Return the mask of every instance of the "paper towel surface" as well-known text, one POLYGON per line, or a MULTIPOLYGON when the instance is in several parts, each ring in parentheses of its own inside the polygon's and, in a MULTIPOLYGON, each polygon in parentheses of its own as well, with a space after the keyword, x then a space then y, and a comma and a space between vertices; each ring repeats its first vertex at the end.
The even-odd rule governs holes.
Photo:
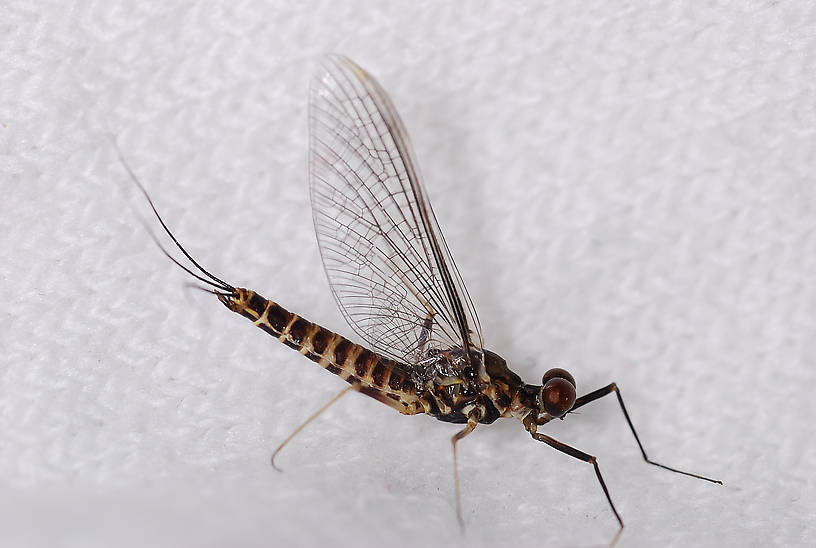
POLYGON ((364 396, 348 395, 283 449, 278 474, 267 463, 274 447, 345 384, 187 285, 189 278, 161 255, 139 219, 158 229, 144 201, 130 183, 111 143, 116 142, 178 237, 202 264, 235 285, 248 287, 329 328, 351 336, 328 290, 314 238, 305 174, 308 81, 321 53, 342 51, 372 73, 390 93, 408 128, 436 214, 481 318, 485 343, 531 384, 553 365, 571 370, 582 393, 617 381, 647 452, 658 461, 724 480, 724 488, 665 472, 643 462, 614 399, 605 398, 543 431, 596 457, 626 527, 618 546, 805 546, 815 542, 816 389, 816 38, 816 9, 808 2, 745 2, 730 6, 588 2, 579 5, 337 2, 79 3, 11 1, 0 15, 0 143, 3 323, 0 364, 0 544, 54 546, 494 545, 585 546, 610 542, 618 528, 590 467, 530 439, 519 424, 507 421, 480 427, 459 446, 465 537, 455 520, 450 438, 459 427, 420 416, 407 418, 364 396))

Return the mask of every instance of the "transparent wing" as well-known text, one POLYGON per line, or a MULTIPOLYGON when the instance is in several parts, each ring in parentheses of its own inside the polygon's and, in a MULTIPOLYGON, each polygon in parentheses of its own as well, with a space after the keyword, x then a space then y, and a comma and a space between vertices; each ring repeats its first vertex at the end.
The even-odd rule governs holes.
POLYGON ((329 282, 340 309, 355 332, 378 353, 414 366, 440 351, 465 350, 457 353, 475 366, 485 381, 487 377, 482 364, 482 340, 478 317, 445 242, 420 180, 419 170, 404 126, 386 92, 371 76, 345 56, 326 55, 311 84, 309 121, 310 131, 309 174, 312 207, 318 243, 329 282))

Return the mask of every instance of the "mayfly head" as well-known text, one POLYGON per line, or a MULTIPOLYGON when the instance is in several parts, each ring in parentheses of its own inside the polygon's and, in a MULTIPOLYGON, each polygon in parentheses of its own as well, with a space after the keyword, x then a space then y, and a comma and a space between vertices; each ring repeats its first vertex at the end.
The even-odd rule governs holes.
POLYGON ((555 418, 563 418, 572 408, 576 400, 576 387, 574 377, 566 370, 559 368, 554 368, 547 371, 542 378, 542 385, 539 391, 539 411, 547 413, 555 418))

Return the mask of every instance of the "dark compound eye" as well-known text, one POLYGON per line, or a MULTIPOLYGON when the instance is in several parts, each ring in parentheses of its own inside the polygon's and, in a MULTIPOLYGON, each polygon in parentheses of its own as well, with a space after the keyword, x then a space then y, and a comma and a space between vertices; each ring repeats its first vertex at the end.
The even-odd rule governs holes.
POLYGON ((563 377, 556 377, 548 380, 540 390, 540 398, 542 409, 552 416, 558 418, 562 417, 571 409, 575 402, 576 398, 575 386, 567 379, 563 377))
POLYGON ((552 368, 545 373, 542 379, 542 386, 547 384, 548 381, 554 378, 559 378, 566 379, 573 387, 577 387, 575 381, 572 375, 567 371, 563 369, 559 368, 552 368))

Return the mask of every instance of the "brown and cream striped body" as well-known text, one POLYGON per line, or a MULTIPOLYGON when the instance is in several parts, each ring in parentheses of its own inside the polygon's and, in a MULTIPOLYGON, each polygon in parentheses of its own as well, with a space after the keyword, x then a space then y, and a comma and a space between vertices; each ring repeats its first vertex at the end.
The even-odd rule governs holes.
POLYGON ((408 415, 426 412, 418 396, 418 392, 407 366, 379 355, 340 335, 307 320, 250 290, 236 288, 231 296, 219 296, 219 300, 233 311, 249 319, 257 326, 291 348, 296 350, 328 371, 337 375, 350 384, 356 385, 358 390, 392 407, 402 413, 408 415))
MULTIPOLYGON (((219 295, 219 300, 231 310, 247 318, 260 328, 330 372, 337 375, 363 393, 407 415, 424 413, 446 422, 467 423, 468 413, 477 408, 481 423, 490 424, 498 418, 513 416, 511 403, 518 398, 517 394, 520 384, 506 381, 511 377, 500 377, 498 382, 491 382, 489 389, 480 386, 473 371, 466 370, 464 374, 456 377, 430 376, 427 381, 418 381, 410 366, 382 356, 338 334, 307 320, 250 290, 235 287, 231 295, 219 295)), ((489 351, 486 356, 491 371, 507 370, 512 378, 519 379, 504 366, 504 360, 489 351)), ((439 354, 439 360, 445 360, 445 352, 439 354)))

